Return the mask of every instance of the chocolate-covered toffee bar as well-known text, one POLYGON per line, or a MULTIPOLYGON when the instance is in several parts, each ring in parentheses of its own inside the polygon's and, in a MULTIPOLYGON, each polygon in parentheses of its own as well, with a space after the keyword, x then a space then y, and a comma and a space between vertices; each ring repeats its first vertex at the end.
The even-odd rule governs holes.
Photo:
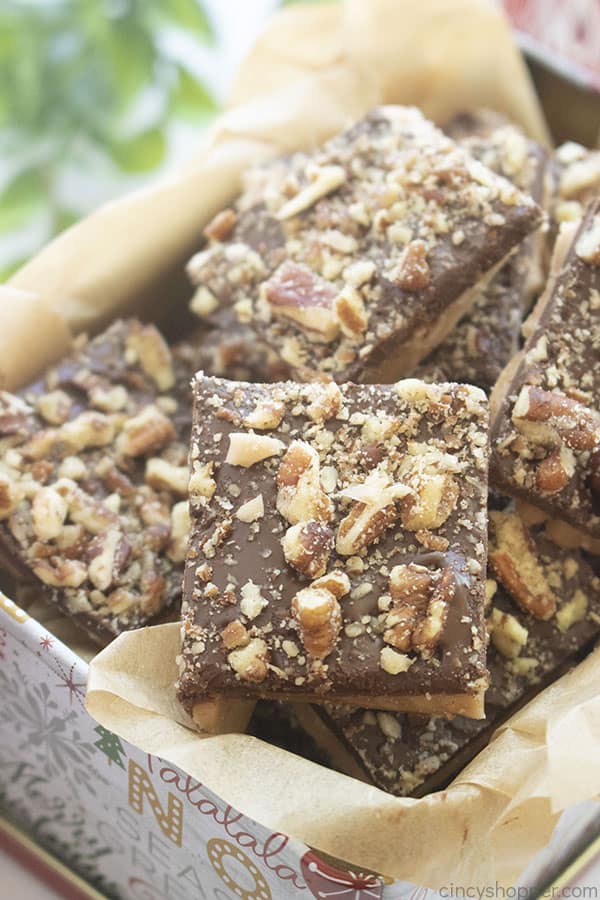
POLYGON ((579 551, 560 550, 538 529, 527 529, 519 517, 511 513, 491 512, 488 627, 491 637, 488 658, 491 680, 486 696, 486 720, 476 721, 458 716, 452 719, 372 710, 298 704, 294 709, 299 722, 328 753, 334 766, 398 795, 426 794, 448 783, 486 743, 495 727, 522 703, 564 671, 600 632, 600 582, 579 551))
POLYGON ((353 703, 400 709, 480 715, 486 681, 483 612, 486 551, 486 399, 478 388, 454 385, 432 386, 412 379, 388 386, 283 383, 276 385, 235 383, 199 375, 195 381, 191 460, 190 500, 192 524, 184 584, 182 668, 178 692, 188 709, 206 695, 256 696, 353 703))
POLYGON ((197 359, 196 370, 201 369, 208 374, 236 381, 266 382, 268 383, 285 380, 289 374, 288 368, 274 351, 263 342, 259 341, 250 327, 239 323, 230 309, 222 309, 219 314, 211 320, 211 326, 204 334, 196 355, 197 359))
POLYGON ((505 369, 492 394, 492 482, 502 491, 522 498, 591 535, 600 535, 600 413, 597 406, 600 393, 600 200, 590 206, 573 240, 558 274, 538 302, 526 326, 529 335, 523 350, 505 369))
POLYGON ((34 577, 50 598, 100 640, 148 622, 180 595, 189 518, 187 509, 188 451, 191 420, 191 394, 189 382, 193 368, 188 345, 171 351, 154 326, 121 320, 48 371, 42 379, 16 396, 5 392, 0 395, 0 549, 2 564, 21 577, 34 577))
MULTIPOLYGON (((523 310, 529 306, 533 293, 541 287, 542 256, 545 241, 540 241, 537 232, 525 240, 477 297, 473 308, 436 349, 416 368, 415 375, 426 380, 468 382, 487 390, 492 388, 504 367, 517 351, 523 310)), ((546 155, 540 146, 526 138, 518 128, 500 119, 483 114, 460 116, 449 125, 450 134, 458 128, 462 145, 477 159, 494 171, 510 179, 515 185, 531 194, 538 203, 543 201, 546 155)))
POLYGON ((298 154, 251 173, 248 188, 233 208, 220 213, 207 229, 211 244, 191 260, 188 269, 198 288, 192 306, 206 318, 221 306, 231 306, 240 322, 249 325, 292 369, 295 377, 306 382, 327 376, 336 381, 389 382, 413 369, 445 336, 472 304, 485 279, 540 222, 541 212, 532 199, 474 159, 413 109, 389 106, 374 110, 370 115, 311 154, 298 154))

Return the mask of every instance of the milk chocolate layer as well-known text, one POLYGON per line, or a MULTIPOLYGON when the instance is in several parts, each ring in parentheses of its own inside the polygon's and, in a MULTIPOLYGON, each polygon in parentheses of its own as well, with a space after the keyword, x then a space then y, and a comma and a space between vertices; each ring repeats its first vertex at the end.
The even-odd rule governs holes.
POLYGON ((16 396, 5 392, 0 396, 0 478, 1 498, 0 549, 4 565, 38 583, 47 596, 99 640, 106 640, 123 630, 146 624, 179 598, 189 518, 186 504, 188 474, 187 457, 191 417, 189 380, 194 367, 192 344, 183 344, 171 351, 155 327, 132 320, 118 322, 47 372, 43 378, 16 396))
POLYGON ((451 385, 432 386, 411 379, 391 386, 302 384, 252 385, 199 376, 195 381, 190 493, 192 526, 184 584, 184 628, 179 695, 187 707, 206 694, 326 700, 478 714, 480 694, 485 685, 485 647, 482 610, 486 551, 486 406, 484 394, 474 387, 451 385))
POLYGON ((250 173, 248 186, 233 209, 222 212, 207 229, 211 244, 191 260, 188 270, 198 289, 192 308, 209 320, 219 308, 230 306, 241 323, 248 325, 292 368, 294 377, 307 381, 327 376, 338 382, 392 381, 411 370, 446 334, 475 301, 473 290, 541 221, 541 212, 531 198, 482 165, 422 117, 418 110, 392 106, 378 109, 315 152, 298 154, 250 173))
POLYGON ((591 535, 600 535, 600 413, 598 407, 600 392, 600 200, 588 206, 585 218, 578 229, 555 280, 551 280, 525 327, 528 335, 524 350, 504 371, 492 395, 493 416, 491 474, 492 482, 502 491, 522 498, 591 535))
POLYGON ((542 526, 526 529, 515 514, 494 513, 490 546, 488 629, 492 635, 487 659, 491 678, 486 698, 486 717, 482 722, 460 717, 450 719, 371 710, 336 707, 332 705, 295 707, 299 722, 329 748, 331 763, 350 774, 357 774, 392 794, 420 796, 446 785, 486 743, 496 727, 518 707, 571 666, 600 634, 600 582, 580 551, 560 549, 544 535, 542 526), (527 609, 539 610, 539 598, 544 596, 552 609, 550 617, 544 620, 527 609))

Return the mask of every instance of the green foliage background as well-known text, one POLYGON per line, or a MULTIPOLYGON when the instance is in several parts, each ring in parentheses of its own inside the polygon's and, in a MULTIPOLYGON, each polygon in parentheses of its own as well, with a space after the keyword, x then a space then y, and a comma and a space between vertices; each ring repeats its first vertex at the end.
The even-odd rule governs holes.
MULTIPOLYGON (((36 250, 111 194, 103 179, 115 180, 123 191, 162 165, 169 153, 169 140, 175 122, 205 124, 219 109, 212 89, 174 51, 165 34, 184 36, 187 43, 214 49, 217 68, 220 50, 205 0, 0 0, 0 283, 7 278, 36 250)), ((273 0, 273 5, 288 6, 299 0, 273 0)), ((254 0, 244 0, 251 8, 254 0)))
MULTIPOLYGON (((0 7, 0 202, 0 238, 45 217, 46 226, 41 232, 41 243, 75 221, 84 210, 68 208, 60 195, 63 176, 69 165, 85 170, 93 180, 95 166, 107 165, 124 174, 145 173, 162 164, 167 148, 166 128, 173 118, 203 119, 215 113, 216 103, 211 91, 182 63, 168 55, 160 38, 164 29, 181 29, 205 45, 213 40, 213 29, 199 0, 2 0, 0 7)), ((18 258, 9 260, 0 274, 5 278, 24 261, 18 258)))

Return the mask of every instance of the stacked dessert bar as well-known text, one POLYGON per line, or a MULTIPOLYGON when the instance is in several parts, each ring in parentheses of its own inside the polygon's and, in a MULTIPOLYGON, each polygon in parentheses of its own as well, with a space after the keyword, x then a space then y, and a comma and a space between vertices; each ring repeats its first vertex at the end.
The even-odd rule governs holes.
POLYGON ((209 699, 229 705, 258 703, 252 733, 267 735, 397 795, 431 792, 454 776, 518 706, 580 659, 600 632, 600 584, 597 577, 600 530, 600 208, 596 154, 570 143, 551 155, 498 115, 482 111, 458 116, 442 132, 414 109, 381 106, 324 145, 255 168, 247 175, 241 195, 205 227, 203 245, 188 264, 198 331, 170 347, 152 325, 119 321, 16 395, 2 394, 0 405, 0 546, 5 567, 40 590, 100 639, 181 613, 178 698, 197 725, 209 699))

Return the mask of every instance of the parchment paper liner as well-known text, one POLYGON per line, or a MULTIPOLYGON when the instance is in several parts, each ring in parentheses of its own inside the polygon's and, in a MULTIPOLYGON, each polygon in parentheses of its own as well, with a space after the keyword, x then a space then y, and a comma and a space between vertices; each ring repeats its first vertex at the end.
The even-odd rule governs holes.
MULTIPOLYGON (((190 293, 182 273, 183 262, 198 245, 202 225, 239 190, 240 174, 252 161, 308 145, 338 130, 379 102, 416 103, 438 122, 465 108, 483 104, 509 115, 540 141, 547 138, 544 122, 524 67, 500 13, 484 0, 349 0, 341 6, 296 8, 276 16, 242 68, 233 92, 234 105, 223 115, 191 163, 160 184, 107 205, 56 239, 13 277, 10 287, 0 288, 0 376, 4 387, 25 384, 51 360, 63 356, 72 333, 97 330, 116 316, 135 312, 156 320, 173 313, 174 304, 190 293)), ((122 636, 92 661, 88 699, 91 715, 127 740, 176 764, 249 816, 357 864, 424 885, 512 882, 534 853, 547 842, 560 809, 569 803, 594 796, 600 791, 600 767, 596 766, 600 734, 600 657, 597 653, 513 718, 448 791, 418 800, 400 800, 244 735, 199 736, 182 725, 173 692, 178 626, 166 625, 122 636)), ((77 649, 88 657, 92 649, 78 640, 77 649)), ((53 616, 56 631, 70 627, 53 616)), ((34 602, 42 617, 48 612, 34 602)))
POLYGON ((328 853, 382 873, 436 889, 453 881, 462 885, 513 884, 532 856, 548 842, 561 810, 578 800, 594 798, 600 790, 600 767, 597 762, 600 739, 600 651, 595 651, 578 668, 542 693, 496 732, 492 742, 460 775, 448 789, 419 800, 395 798, 379 790, 247 736, 236 734, 202 737, 182 726, 173 686, 177 674, 174 660, 178 649, 178 624, 168 624, 122 635, 92 661, 86 705, 93 718, 133 744, 176 765, 240 811, 273 829, 292 835, 328 853))

